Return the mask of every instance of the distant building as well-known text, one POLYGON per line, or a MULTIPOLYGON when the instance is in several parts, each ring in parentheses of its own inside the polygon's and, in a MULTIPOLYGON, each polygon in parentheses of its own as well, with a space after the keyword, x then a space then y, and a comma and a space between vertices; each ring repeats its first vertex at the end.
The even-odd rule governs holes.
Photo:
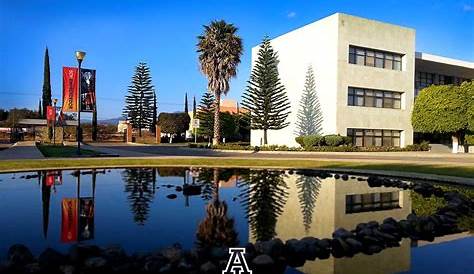
MULTIPOLYGON (((317 90, 323 115, 323 134, 339 134, 345 136, 351 136, 356 146, 397 146, 404 147, 413 143, 413 129, 411 125, 411 113, 415 97, 420 89, 433 84, 457 84, 474 78, 474 63, 432 55, 415 51, 415 29, 408 28, 340 13, 337 13, 270 40, 272 45, 279 55, 278 67, 282 83, 285 87, 292 106, 291 114, 288 118, 290 125, 284 129, 268 131, 268 144, 297 146, 295 130, 300 99, 304 87, 306 71, 311 64, 315 74, 317 90)), ((251 146, 260 145, 263 137, 263 130, 251 130, 251 146)), ((252 66, 257 58, 259 45, 252 49, 252 66)))

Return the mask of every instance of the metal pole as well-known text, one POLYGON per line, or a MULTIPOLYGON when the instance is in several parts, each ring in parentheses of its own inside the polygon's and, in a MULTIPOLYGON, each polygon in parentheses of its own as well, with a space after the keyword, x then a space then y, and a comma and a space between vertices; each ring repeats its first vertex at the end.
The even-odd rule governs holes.
MULTIPOLYGON (((53 122, 53 145, 55 145, 55 127, 56 119, 55 121, 56 117, 53 122)), ((56 116, 56 102, 54 102, 53 106, 54 104, 53 108, 55 112, 55 118, 56 116)))
POLYGON ((77 154, 80 155, 81 153, 80 148, 81 134, 80 136, 81 130, 80 120, 81 104, 81 66, 82 60, 78 59, 78 105, 77 103, 78 110, 77 114, 78 118, 77 135, 76 140, 77 138, 77 154))

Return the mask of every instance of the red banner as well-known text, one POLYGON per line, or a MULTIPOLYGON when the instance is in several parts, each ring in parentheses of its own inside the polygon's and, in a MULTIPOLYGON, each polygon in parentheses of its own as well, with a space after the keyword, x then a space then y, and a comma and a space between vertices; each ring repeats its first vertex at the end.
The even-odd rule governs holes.
POLYGON ((62 172, 60 171, 47 171, 46 174, 46 185, 48 186, 57 185, 61 185, 62 183, 62 172))
POLYGON ((65 243, 73 242, 77 241, 78 237, 78 200, 75 198, 66 198, 62 200, 62 210, 61 233, 61 241, 65 243))
POLYGON ((54 107, 52 106, 47 106, 47 119, 48 123, 54 123, 56 118, 56 112, 54 107))
POLYGON ((63 104, 62 108, 63 112, 78 112, 78 106, 78 68, 69 67, 63 67, 63 96, 62 100, 63 104))

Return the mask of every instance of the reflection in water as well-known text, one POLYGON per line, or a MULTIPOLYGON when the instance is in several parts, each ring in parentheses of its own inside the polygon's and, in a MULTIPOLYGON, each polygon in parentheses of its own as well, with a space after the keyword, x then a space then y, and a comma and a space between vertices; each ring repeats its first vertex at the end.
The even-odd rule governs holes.
POLYGON ((122 173, 122 177, 125 183, 125 192, 129 194, 127 198, 130 203, 131 210, 134 216, 134 221, 140 225, 144 225, 148 217, 150 205, 153 200, 155 192, 156 176, 156 169, 148 168, 142 168, 138 169, 132 168, 127 168, 122 173))
POLYGON ((313 213, 321 184, 321 179, 318 177, 299 175, 297 175, 298 177, 296 181, 296 185, 298 189, 298 196, 300 203, 302 213, 303 217, 303 223, 307 233, 311 227, 313 213))
POLYGON ((286 176, 283 171, 269 170, 251 170, 242 176, 243 183, 240 186, 244 187, 240 196, 242 200, 241 203, 245 207, 251 231, 257 241, 270 240, 276 235, 275 228, 278 218, 283 211, 288 195, 287 191, 288 187, 285 181, 286 176))
POLYGON ((47 238, 49 222, 50 200, 51 198, 51 186, 46 185, 46 172, 38 172, 38 175, 41 181, 42 204, 43 235, 46 240, 47 238))

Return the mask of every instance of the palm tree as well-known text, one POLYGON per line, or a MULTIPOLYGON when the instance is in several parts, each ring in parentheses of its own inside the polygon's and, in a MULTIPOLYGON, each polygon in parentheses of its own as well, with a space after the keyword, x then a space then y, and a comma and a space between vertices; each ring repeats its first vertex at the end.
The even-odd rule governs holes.
POLYGON ((243 50, 242 39, 236 35, 238 28, 231 24, 226 23, 223 19, 219 21, 213 21, 208 25, 204 27, 204 33, 198 37, 197 51, 199 55, 200 68, 202 72, 208 79, 208 90, 215 95, 215 103, 214 124, 214 133, 213 144, 219 144, 220 140, 220 118, 219 120, 221 94, 226 94, 229 90, 229 82, 231 78, 236 76, 237 67, 240 62, 240 58, 243 50))

